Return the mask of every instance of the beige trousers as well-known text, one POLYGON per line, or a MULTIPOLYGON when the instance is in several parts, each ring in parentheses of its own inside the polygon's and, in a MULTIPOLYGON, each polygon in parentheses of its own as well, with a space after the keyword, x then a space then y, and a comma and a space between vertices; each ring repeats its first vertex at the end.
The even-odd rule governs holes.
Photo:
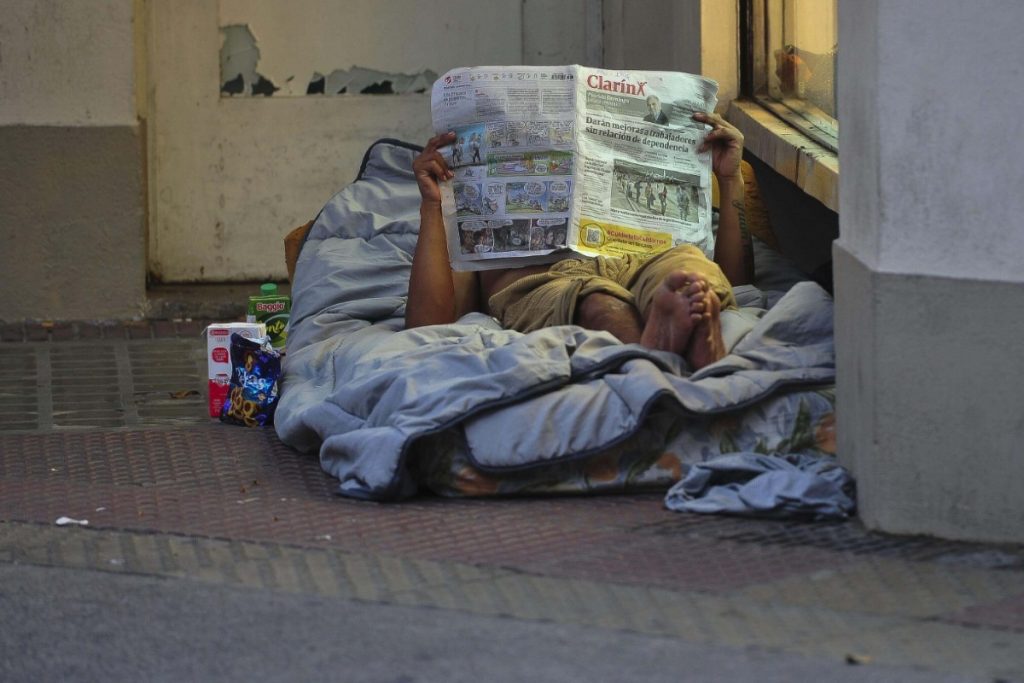
POLYGON ((701 250, 691 245, 683 245, 655 255, 627 255, 622 257, 570 258, 554 263, 546 272, 524 277, 493 295, 488 302, 489 311, 504 327, 522 332, 529 332, 546 327, 565 324, 574 324, 577 304, 590 293, 601 293, 613 296, 634 306, 644 318, 657 288, 669 273, 678 270, 695 273, 704 277, 721 302, 723 310, 737 308, 731 286, 718 265, 706 258, 701 250))

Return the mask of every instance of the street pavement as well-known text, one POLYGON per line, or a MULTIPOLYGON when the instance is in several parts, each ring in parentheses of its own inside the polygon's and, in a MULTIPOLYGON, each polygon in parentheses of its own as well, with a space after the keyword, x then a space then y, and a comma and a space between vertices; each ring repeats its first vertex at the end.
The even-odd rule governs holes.
POLYGON ((664 510, 659 492, 609 496, 458 500, 422 495, 401 504, 379 504, 341 499, 313 456, 281 445, 272 431, 225 426, 205 418, 202 321, 146 321, 114 324, 0 325, 0 681, 662 681, 1024 681, 1024 548, 886 536, 866 531, 859 523, 802 523, 684 515, 664 510))

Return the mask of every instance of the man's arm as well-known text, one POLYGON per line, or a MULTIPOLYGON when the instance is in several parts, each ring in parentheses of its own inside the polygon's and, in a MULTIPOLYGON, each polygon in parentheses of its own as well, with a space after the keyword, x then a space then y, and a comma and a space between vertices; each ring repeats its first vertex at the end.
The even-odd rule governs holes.
POLYGON ((406 328, 435 324, 452 323, 465 313, 476 309, 476 273, 453 273, 450 267, 448 250, 441 209, 439 181, 454 177, 438 149, 454 142, 455 133, 446 133, 432 138, 414 161, 413 168, 421 196, 421 224, 413 259, 406 310, 406 328))
POLYGON ((711 125, 713 129, 706 137, 698 151, 712 150, 712 168, 718 180, 720 193, 720 212, 714 259, 732 285, 751 284, 754 278, 753 246, 746 219, 744 200, 745 186, 740 169, 743 147, 743 134, 717 114, 694 114, 695 120, 711 125))

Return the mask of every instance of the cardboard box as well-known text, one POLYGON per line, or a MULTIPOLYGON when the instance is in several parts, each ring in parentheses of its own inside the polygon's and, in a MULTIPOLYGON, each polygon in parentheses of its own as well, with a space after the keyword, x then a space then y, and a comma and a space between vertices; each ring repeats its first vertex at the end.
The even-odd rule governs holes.
POLYGON ((266 336, 266 326, 262 323, 247 323, 234 322, 210 324, 206 329, 208 370, 208 397, 209 417, 219 418, 224 404, 227 399, 232 368, 230 353, 230 335, 236 333, 248 339, 258 339, 266 336))

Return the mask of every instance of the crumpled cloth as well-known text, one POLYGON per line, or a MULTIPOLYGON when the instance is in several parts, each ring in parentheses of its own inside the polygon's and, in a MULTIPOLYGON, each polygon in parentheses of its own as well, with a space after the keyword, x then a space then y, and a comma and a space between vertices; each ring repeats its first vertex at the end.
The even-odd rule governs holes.
POLYGON ((753 517, 786 518, 809 518, 817 520, 845 519, 855 511, 854 480, 847 470, 837 464, 832 458, 798 454, 772 456, 750 452, 741 452, 721 456, 693 466, 684 478, 670 489, 665 498, 665 506, 671 510, 713 514, 728 514, 753 517))

